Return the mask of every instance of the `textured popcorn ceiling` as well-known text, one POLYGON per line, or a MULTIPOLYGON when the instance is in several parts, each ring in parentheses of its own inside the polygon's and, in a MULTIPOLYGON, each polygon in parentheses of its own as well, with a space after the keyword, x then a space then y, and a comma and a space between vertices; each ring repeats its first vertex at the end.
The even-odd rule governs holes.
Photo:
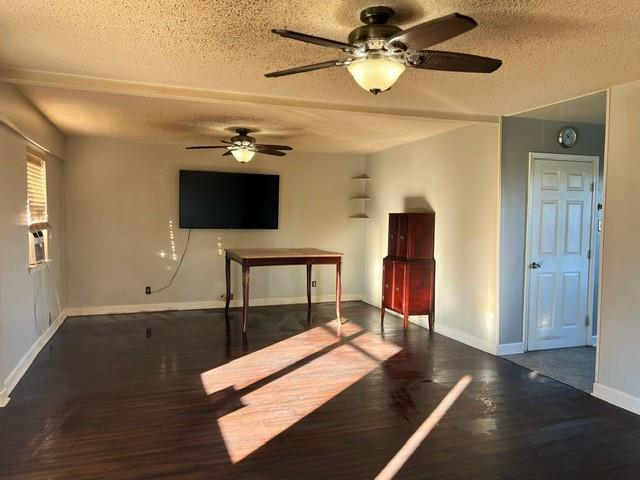
MULTIPOLYGON (((329 102, 365 112, 375 109, 403 110, 452 113, 463 116, 511 114, 640 78, 640 0, 428 0, 424 1, 304 0, 172 0, 73 0, 47 1, 1 0, 0 5, 0 66, 18 72, 30 70, 203 89, 219 93, 236 93, 273 98, 273 102, 329 102), (501 58, 505 65, 493 75, 481 75, 408 70, 392 90, 376 98, 358 87, 343 67, 277 79, 264 79, 264 72, 340 57, 341 52, 277 37, 269 33, 270 28, 286 28, 342 40, 358 23, 358 12, 364 7, 376 4, 390 5, 398 10, 398 23, 404 27, 456 11, 473 16, 481 24, 475 30, 436 47, 501 58)), ((68 115, 66 105, 41 92, 38 99, 47 114, 53 117, 68 115)))
POLYGON ((607 96, 606 91, 601 91, 593 94, 532 110, 516 115, 518 117, 544 120, 548 120, 605 125, 606 121, 606 110, 607 96))
POLYGON ((416 117, 346 111, 340 111, 257 104, 240 104, 221 101, 194 101, 94 92, 86 92, 55 88, 22 86, 23 92, 67 134, 97 136, 163 143, 191 145, 216 143, 220 139, 227 139, 234 134, 234 127, 249 127, 260 143, 285 143, 301 151, 336 153, 367 153, 381 150, 461 127, 467 123, 456 121, 440 121, 416 117))

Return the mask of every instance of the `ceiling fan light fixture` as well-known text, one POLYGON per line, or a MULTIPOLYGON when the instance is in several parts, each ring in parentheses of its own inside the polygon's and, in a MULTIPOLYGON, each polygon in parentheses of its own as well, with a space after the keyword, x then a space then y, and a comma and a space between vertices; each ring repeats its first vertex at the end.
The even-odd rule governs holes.
POLYGON ((368 58, 358 59, 349 64, 347 68, 349 72, 357 83, 364 89, 375 94, 385 91, 391 88, 405 70, 405 65, 399 61, 394 60, 388 57, 377 57, 373 58, 368 58))
POLYGON ((251 161, 256 152, 246 147, 242 147, 235 149, 231 150, 232 154, 237 161, 241 163, 246 163, 251 161))

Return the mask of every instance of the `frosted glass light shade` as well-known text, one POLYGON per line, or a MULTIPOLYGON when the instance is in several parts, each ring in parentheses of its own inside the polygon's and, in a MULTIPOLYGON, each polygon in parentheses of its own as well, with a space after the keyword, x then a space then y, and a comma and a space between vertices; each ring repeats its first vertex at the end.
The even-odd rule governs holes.
POLYGON ((356 60, 347 66, 348 71, 362 88, 375 94, 379 93, 388 89, 396 82, 405 69, 404 64, 386 57, 380 58, 368 58, 356 60))
POLYGON ((238 148, 240 149, 235 149, 231 151, 232 154, 238 162, 242 163, 246 163, 250 161, 253 157, 255 155, 255 151, 250 150, 246 148, 238 148))

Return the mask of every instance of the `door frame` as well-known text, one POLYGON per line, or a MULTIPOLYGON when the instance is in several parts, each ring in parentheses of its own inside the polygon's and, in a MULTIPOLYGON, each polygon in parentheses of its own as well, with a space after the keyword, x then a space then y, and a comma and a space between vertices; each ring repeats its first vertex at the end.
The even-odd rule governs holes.
POLYGON ((589 243, 591 254, 588 260, 588 291, 587 298, 589 317, 589 322, 586 326, 586 341, 585 345, 596 346, 593 341, 593 316, 595 297, 595 270, 594 266, 596 229, 597 215, 597 193, 599 177, 599 156, 587 155, 565 154, 534 152, 529 152, 528 177, 527 192, 525 242, 524 285, 522 326, 524 351, 528 351, 529 331, 529 317, 528 319, 530 290, 529 283, 529 271, 528 266, 531 262, 530 253, 530 240, 532 199, 533 195, 533 171, 535 160, 576 161, 592 163, 594 188, 592 194, 591 225, 589 243))

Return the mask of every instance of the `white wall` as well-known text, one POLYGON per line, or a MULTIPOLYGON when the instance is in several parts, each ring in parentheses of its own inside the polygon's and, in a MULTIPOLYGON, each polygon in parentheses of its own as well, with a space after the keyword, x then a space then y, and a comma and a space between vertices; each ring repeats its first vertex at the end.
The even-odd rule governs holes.
MULTIPOLYGON (((41 267, 30 273, 28 267, 28 235, 26 193, 26 140, 0 125, 0 406, 5 401, 9 392, 15 385, 39 348, 52 332, 49 328, 49 314, 54 322, 59 313, 53 287, 46 270, 41 267)), ((62 191, 63 187, 63 162, 47 156, 47 180, 49 219, 52 226, 52 238, 50 244, 50 272, 61 296, 62 308, 64 308, 64 273, 63 266, 64 232, 62 191)))
POLYGON ((15 86, 6 84, 0 82, 0 123, 4 124, 35 145, 47 152, 60 158, 64 158, 65 139, 62 133, 32 104, 27 100, 15 86))
POLYGON ((602 244, 601 303, 597 383, 593 386, 595 395, 640 414, 640 299, 640 134, 640 82, 611 88, 608 125, 608 139, 605 181, 604 224, 602 244))
MULTIPOLYGON (((349 197, 353 183, 349 178, 364 171, 364 155, 328 155, 293 152, 282 158, 258 155, 247 165, 238 164, 232 157, 221 157, 220 151, 188 151, 178 146, 133 143, 73 136, 67 141, 66 182, 69 306, 78 308, 107 307, 104 311, 140 310, 139 305, 154 304, 172 305, 191 303, 216 306, 224 289, 224 249, 232 247, 315 247, 343 252, 343 291, 346 297, 362 294, 362 224, 348 218, 350 212, 349 197), (184 247, 188 231, 178 229, 178 174, 180 169, 187 169, 280 174, 280 224, 278 230, 193 230, 189 251, 180 272, 171 288, 150 296, 144 294, 145 286, 160 287, 168 281, 184 247), (175 260, 171 244, 172 232, 175 239, 175 260)), ((305 269, 301 267, 263 267, 252 269, 250 294, 255 303, 285 302, 306 296, 305 269)), ((317 299, 335 298, 335 269, 329 266, 316 266, 313 275, 319 284, 313 293, 317 299)), ((235 299, 241 298, 239 267, 234 262, 233 269, 235 299)))
POLYGON ((365 293, 369 301, 379 306, 381 293, 381 273, 382 259, 387 253, 388 216, 389 212, 401 212, 424 208, 436 212, 435 244, 436 274, 436 330, 488 351, 495 350, 497 331, 497 246, 499 183, 499 132, 497 124, 466 127, 413 143, 397 147, 368 156, 366 163, 367 174, 373 179, 369 182, 370 201, 368 213, 371 218, 365 229, 365 293))

